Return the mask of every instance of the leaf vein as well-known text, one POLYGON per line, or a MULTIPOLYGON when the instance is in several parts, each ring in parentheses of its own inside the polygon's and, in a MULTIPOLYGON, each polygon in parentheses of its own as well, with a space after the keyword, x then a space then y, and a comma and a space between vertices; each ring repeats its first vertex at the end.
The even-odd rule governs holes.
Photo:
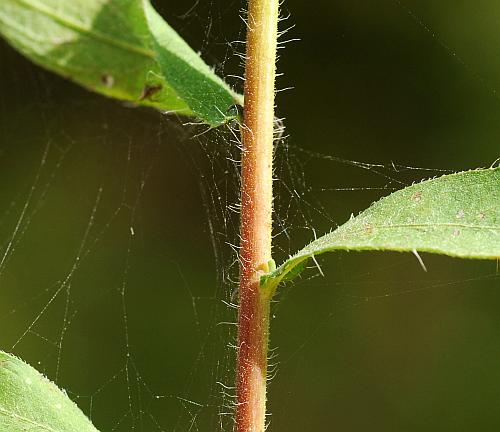
POLYGON ((32 425, 38 428, 40 428, 50 432, 63 432, 61 431, 53 428, 44 424, 36 422, 36 421, 20 415, 9 410, 4 408, 5 407, 0 406, 0 414, 2 414, 21 421, 32 425))
POLYGON ((153 51, 139 46, 116 39, 104 33, 92 28, 88 28, 80 22, 68 18, 60 15, 54 10, 42 4, 36 0, 15 0, 17 3, 22 5, 48 17, 61 24, 79 33, 93 38, 98 41, 114 46, 118 48, 138 54, 149 58, 154 59, 155 55, 153 51))

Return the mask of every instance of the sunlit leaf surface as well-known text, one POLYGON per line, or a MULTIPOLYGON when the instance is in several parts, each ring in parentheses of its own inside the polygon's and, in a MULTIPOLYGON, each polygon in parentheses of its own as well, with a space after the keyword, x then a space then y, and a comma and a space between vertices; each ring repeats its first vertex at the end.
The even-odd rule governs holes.
POLYGON ((263 276, 261 284, 274 289, 283 279, 290 279, 299 274, 306 261, 310 258, 323 253, 338 250, 379 250, 428 252, 464 258, 485 259, 500 259, 500 168, 491 168, 448 175, 418 183, 390 195, 376 202, 369 208, 334 231, 315 240, 286 261, 273 272, 263 276))
POLYGON ((33 368, 15 356, 0 351, 0 431, 5 432, 97 432, 93 425, 70 398, 54 384, 33 368))

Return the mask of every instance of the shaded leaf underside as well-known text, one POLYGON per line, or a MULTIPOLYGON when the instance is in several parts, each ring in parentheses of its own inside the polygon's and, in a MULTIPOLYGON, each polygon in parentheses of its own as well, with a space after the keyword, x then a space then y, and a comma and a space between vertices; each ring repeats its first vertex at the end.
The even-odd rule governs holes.
POLYGON ((234 103, 241 103, 241 97, 235 93, 219 78, 187 44, 154 10, 148 0, 0 0, 0 33, 18 50, 34 62, 101 94, 141 105, 153 106, 158 109, 196 118, 212 126, 219 126, 235 117, 227 111, 234 103))

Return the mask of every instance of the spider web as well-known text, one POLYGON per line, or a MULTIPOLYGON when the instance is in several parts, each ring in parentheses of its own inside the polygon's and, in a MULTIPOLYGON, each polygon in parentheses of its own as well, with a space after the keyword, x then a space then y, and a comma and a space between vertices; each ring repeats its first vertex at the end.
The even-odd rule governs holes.
MULTIPOLYGON (((32 66, 2 44, 0 78, 4 87, 0 101, 1 178, 0 223, 1 348, 23 358, 66 390, 101 431, 232 431, 234 369, 237 307, 232 302, 238 274, 238 206, 240 141, 232 127, 212 131, 146 110, 132 110, 86 92, 32 66)), ((337 253, 308 270, 294 288, 284 286, 273 305, 272 358, 270 397, 271 430, 321 430, 333 414, 347 431, 369 426, 372 417, 378 419, 376 430, 387 430, 388 418, 414 418, 393 400, 402 398, 409 406, 430 407, 411 391, 423 391, 408 376, 414 373, 427 384, 431 378, 413 363, 433 364, 430 355, 420 352, 427 342, 434 347, 452 338, 454 329, 467 329, 474 317, 481 318, 475 328, 484 342, 494 332, 493 305, 498 303, 498 272, 494 263, 465 263, 441 257, 423 256, 427 273, 412 255, 337 253), (389 383, 396 368, 406 374, 402 384, 389 383), (366 420, 351 417, 359 409, 366 413, 366 420), (369 383, 372 397, 358 394, 369 383), (377 396, 393 408, 386 413, 377 396), (434 338, 437 321, 445 328, 434 338), (370 373, 370 363, 382 368, 370 373), (469 321, 456 318, 468 312, 469 321)), ((469 168, 457 158, 441 157, 460 150, 450 132, 441 152, 428 153, 434 142, 428 138, 420 149, 404 127, 389 133, 389 144, 371 135, 359 146, 358 122, 368 112, 389 127, 390 119, 340 102, 329 110, 317 97, 314 128, 305 120, 304 131, 288 128, 293 138, 278 136, 275 143, 275 257, 278 263, 301 245, 342 222, 378 198, 421 179, 469 168), (402 152, 396 141, 402 137, 408 150, 402 152), (342 119, 354 110, 358 113, 345 123, 342 119), (331 150, 324 142, 339 142, 331 150)), ((214 1, 170 6, 165 16, 237 90, 242 90, 240 57, 245 26, 233 17, 240 3, 214 1), (200 27, 202 34, 190 33, 200 27)), ((422 51, 440 50, 450 69, 462 71, 485 105, 499 107, 495 87, 451 49, 413 9, 398 1, 379 6, 399 24, 413 23, 413 30, 427 41, 422 51)), ((366 38, 356 42, 356 25, 352 31, 339 27, 322 48, 336 51, 342 65, 328 69, 337 79, 357 62, 371 50, 366 38), (354 55, 352 45, 366 49, 354 55)), ((301 92, 315 93, 303 87, 278 94, 291 126, 304 117, 301 92)), ((350 4, 338 6, 339 20, 373 10, 350 4)), ((484 147, 477 163, 490 166, 498 155, 497 146, 484 147)), ((298 82, 300 77, 280 77, 281 89, 298 82)), ((483 117, 469 125, 476 133, 484 124, 483 117)), ((483 420, 485 425, 497 424, 494 415, 483 420)), ((325 5, 325 18, 333 11, 325 5)), ((285 62, 282 70, 295 70, 285 62)), ((389 24, 385 15, 379 26, 389 24)))

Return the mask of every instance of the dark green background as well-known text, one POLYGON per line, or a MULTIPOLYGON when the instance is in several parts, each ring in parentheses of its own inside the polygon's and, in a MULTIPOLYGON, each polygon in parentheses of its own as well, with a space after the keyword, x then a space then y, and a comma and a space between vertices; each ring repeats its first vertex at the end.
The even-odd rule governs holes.
MULTIPOLYGON (((237 215, 226 208, 238 201, 235 168, 225 157, 237 157, 237 148, 226 131, 192 137, 202 130, 145 109, 134 109, 87 92, 30 64, 2 42, 0 48, 0 241, 4 251, 12 237, 14 246, 0 272, 0 348, 18 354, 65 388, 102 431, 202 431, 231 430, 231 421, 217 413, 230 411, 230 401, 217 381, 232 386, 234 327, 223 323, 235 320, 235 312, 224 305, 234 287, 235 268, 230 243, 237 244, 237 215), (45 146, 50 145, 46 164, 40 166, 45 146), (26 204, 26 218, 14 229, 26 204), (90 221, 88 240, 82 245, 90 221)), ((436 169, 453 171, 491 165, 500 154, 500 6, 484 1, 411 2, 401 1, 331 1, 307 2, 286 0, 285 7, 292 17, 280 26, 297 25, 283 38, 301 38, 281 49, 279 87, 296 87, 278 95, 278 114, 285 117, 289 139, 277 148, 276 215, 276 254, 277 262, 313 237, 311 224, 322 234, 390 191, 321 191, 348 187, 399 188, 415 180, 441 174, 436 169), (385 168, 364 169, 342 161, 313 156, 310 151, 349 160, 389 165, 385 168), (392 170, 391 163, 431 170, 392 170)), ((272 336, 277 372, 269 390, 271 431, 491 431, 500 429, 500 300, 496 262, 473 262, 423 255, 429 271, 424 273, 413 255, 339 252, 320 260, 325 278, 312 268, 295 288, 285 287, 275 303, 272 336)), ((243 50, 235 41, 244 38, 239 12, 244 2, 214 0, 205 2, 156 2, 165 17, 222 75, 242 74, 233 50, 243 50)))

